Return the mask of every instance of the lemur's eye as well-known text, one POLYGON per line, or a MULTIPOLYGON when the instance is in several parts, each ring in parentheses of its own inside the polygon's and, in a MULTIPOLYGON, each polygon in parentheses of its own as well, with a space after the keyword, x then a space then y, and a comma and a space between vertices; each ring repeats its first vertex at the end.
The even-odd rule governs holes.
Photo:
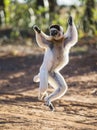
POLYGON ((57 35, 58 31, 56 30, 52 30, 51 29, 50 34, 53 36, 57 35))

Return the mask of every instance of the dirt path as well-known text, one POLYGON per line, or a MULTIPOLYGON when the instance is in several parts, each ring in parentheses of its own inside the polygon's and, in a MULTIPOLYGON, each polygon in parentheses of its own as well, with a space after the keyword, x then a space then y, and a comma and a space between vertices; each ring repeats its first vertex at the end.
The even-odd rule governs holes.
MULTIPOLYGON (((49 111, 49 108, 45 106, 43 102, 38 101, 37 97, 38 91, 38 84, 33 83, 32 79, 34 75, 38 73, 38 70, 42 60, 41 56, 38 57, 33 54, 30 54, 22 55, 22 57, 20 52, 18 56, 7 55, 3 52, 1 56, 0 57, 0 130, 97 130, 97 54, 88 54, 90 53, 82 54, 75 54, 71 55, 70 61, 69 65, 64 68, 61 72, 64 76, 69 87, 68 92, 59 100, 53 103, 56 109, 55 112, 53 112, 49 111)), ((53 90, 50 86, 49 88, 49 92, 53 91, 53 90)))

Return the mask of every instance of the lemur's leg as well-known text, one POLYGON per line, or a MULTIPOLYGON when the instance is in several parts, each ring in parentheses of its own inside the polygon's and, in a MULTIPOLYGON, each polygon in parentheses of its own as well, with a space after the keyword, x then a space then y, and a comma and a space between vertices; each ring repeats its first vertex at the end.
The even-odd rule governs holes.
MULTIPOLYGON (((49 74, 48 75, 48 82, 51 86, 52 87, 55 89, 57 88, 57 85, 53 77, 49 74)), ((34 76, 33 81, 37 83, 38 82, 40 82, 40 78, 38 77, 40 77, 40 73, 37 74, 39 75, 34 76)))
POLYGON ((39 99, 42 100, 42 99, 46 94, 47 96, 48 83, 48 73, 47 69, 44 68, 46 67, 41 67, 40 70, 39 79, 40 79, 39 92, 39 99))
POLYGON ((54 72, 52 75, 53 81, 55 82, 56 86, 57 87, 55 91, 47 97, 45 99, 47 105, 49 106, 51 103, 53 101, 60 98, 61 97, 65 94, 68 88, 66 83, 62 75, 58 72, 54 72))
MULTIPOLYGON (((48 82, 51 86, 52 87, 55 89, 57 88, 57 85, 55 81, 51 75, 49 73, 48 78, 48 82)), ((44 98, 48 96, 48 93, 46 92, 42 94, 39 92, 38 98, 39 100, 43 100, 44 98)), ((35 82, 40 82, 40 73, 34 77, 33 80, 35 82)))
POLYGON ((55 80, 53 76, 53 74, 49 74, 48 78, 48 82, 52 88, 53 87, 55 89, 59 88, 58 87, 58 85, 55 80))

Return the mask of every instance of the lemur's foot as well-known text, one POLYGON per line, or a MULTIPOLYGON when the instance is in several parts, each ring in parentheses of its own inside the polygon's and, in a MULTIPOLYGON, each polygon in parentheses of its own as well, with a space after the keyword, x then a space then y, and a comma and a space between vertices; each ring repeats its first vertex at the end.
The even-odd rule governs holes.
POLYGON ((72 16, 70 16, 68 20, 68 24, 71 26, 72 26, 72 22, 73 22, 72 16))
POLYGON ((45 105, 48 106, 52 112, 56 110, 55 109, 52 103, 45 102, 44 106, 45 105))
POLYGON ((34 24, 33 29, 36 30, 39 34, 41 31, 37 25, 35 25, 34 24))
POLYGON ((42 101, 43 99, 44 101, 44 97, 45 99, 48 95, 48 93, 47 92, 43 93, 42 94, 40 93, 38 97, 38 100, 42 101))
POLYGON ((51 111, 55 111, 55 109, 52 103, 50 103, 49 107, 51 111))
POLYGON ((34 75, 33 82, 37 83, 35 82, 39 82, 39 75, 36 75, 35 77, 34 75))

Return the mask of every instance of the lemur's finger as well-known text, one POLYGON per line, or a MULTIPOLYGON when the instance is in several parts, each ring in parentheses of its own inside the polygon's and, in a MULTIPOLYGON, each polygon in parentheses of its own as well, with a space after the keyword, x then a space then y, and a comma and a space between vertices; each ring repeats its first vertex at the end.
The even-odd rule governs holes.
POLYGON ((32 27, 33 29, 38 26, 34 24, 32 27))
POLYGON ((68 23, 71 27, 72 26, 72 22, 73 22, 72 16, 69 16, 68 23))
POLYGON ((35 25, 34 24, 33 29, 36 30, 39 34, 41 31, 37 25, 35 25))

